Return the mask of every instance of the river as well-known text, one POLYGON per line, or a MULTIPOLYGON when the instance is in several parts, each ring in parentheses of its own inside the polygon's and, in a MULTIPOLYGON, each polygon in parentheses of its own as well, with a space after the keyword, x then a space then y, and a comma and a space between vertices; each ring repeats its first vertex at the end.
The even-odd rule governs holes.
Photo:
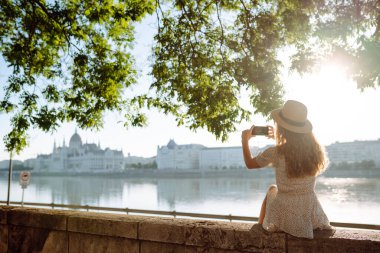
MULTIPOLYGON (((209 177, 144 177, 80 176, 32 176, 31 183, 25 191, 24 202, 35 202, 65 204, 72 204, 141 209, 192 212, 229 215, 258 216, 261 204, 266 192, 267 187, 275 181, 272 173, 251 172, 253 176, 232 177, 222 176, 209 177)), ((380 224, 380 178, 337 178, 320 176, 317 182, 316 191, 319 199, 330 221, 357 223, 380 224)), ((21 201, 22 191, 16 176, 12 183, 11 201, 21 201)), ((0 177, 0 200, 6 200, 7 194, 7 178, 3 172, 0 177)))

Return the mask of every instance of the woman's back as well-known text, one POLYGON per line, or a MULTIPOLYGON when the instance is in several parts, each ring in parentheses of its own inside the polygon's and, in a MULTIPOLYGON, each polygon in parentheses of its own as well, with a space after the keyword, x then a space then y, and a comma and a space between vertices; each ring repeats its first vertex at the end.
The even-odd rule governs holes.
POLYGON ((284 231, 295 236, 309 238, 313 238, 313 230, 318 228, 323 229, 330 229, 329 221, 320 204, 314 191, 316 182, 316 177, 312 176, 293 178, 288 177, 285 167, 285 161, 284 157, 277 154, 275 146, 267 149, 256 157, 257 162, 262 166, 272 165, 275 169, 277 187, 275 186, 270 187, 267 196, 267 203, 265 216, 263 226, 267 231, 284 231))
POLYGON ((316 177, 314 176, 310 176, 298 178, 289 178, 287 175, 285 167, 285 160, 283 157, 279 157, 279 161, 275 171, 276 178, 276 182, 279 192, 284 193, 294 194, 309 193, 314 193, 314 190, 316 181, 316 177))

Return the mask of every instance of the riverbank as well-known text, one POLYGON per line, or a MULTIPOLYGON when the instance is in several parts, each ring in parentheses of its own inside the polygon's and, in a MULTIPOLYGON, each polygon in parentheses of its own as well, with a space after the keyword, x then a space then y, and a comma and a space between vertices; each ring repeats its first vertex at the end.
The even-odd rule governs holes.
POLYGON ((103 172, 32 172, 32 176, 56 177, 57 176, 71 176, 96 177, 105 176, 109 178, 165 178, 204 178, 227 177, 237 178, 244 177, 265 177, 274 176, 274 172, 272 169, 258 170, 254 171, 250 170, 234 170, 216 171, 184 170, 180 171, 176 170, 168 170, 146 169, 138 169, 134 170, 117 171, 103 172))
MULTIPOLYGON (((263 168, 265 169, 251 170, 246 169, 222 170, 217 171, 213 170, 173 170, 143 169, 139 169, 120 171, 113 171, 81 172, 43 172, 31 171, 33 176, 51 177, 70 176, 74 177, 78 176, 85 177, 98 177, 105 176, 109 178, 183 178, 220 178, 229 177, 233 178, 250 177, 256 178, 259 177, 274 177, 274 170, 269 168, 263 168)), ((380 169, 359 169, 355 170, 329 169, 323 173, 323 177, 352 178, 380 178, 380 169)), ((18 176, 20 172, 15 170, 13 173, 13 177, 18 176)), ((3 172, 7 174, 7 170, 3 172)))

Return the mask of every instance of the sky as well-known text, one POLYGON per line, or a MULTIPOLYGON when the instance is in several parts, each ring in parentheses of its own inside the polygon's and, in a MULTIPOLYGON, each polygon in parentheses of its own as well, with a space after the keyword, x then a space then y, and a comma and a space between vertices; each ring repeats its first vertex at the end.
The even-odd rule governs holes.
MULTIPOLYGON (((356 84, 346 76, 342 66, 332 62, 326 62, 312 73, 301 76, 283 70, 282 79, 285 89, 285 100, 292 99, 302 102, 308 107, 308 117, 313 125, 313 131, 320 143, 326 145, 336 142, 344 142, 358 140, 375 140, 380 138, 380 120, 377 115, 380 107, 380 89, 368 89, 362 92, 356 88, 356 84)), ((62 146, 64 140, 68 144, 71 136, 77 131, 81 137, 83 143, 100 143, 101 147, 122 150, 125 156, 129 154, 133 156, 151 157, 156 155, 158 146, 166 145, 173 138, 177 144, 201 144, 208 147, 241 146, 241 131, 248 128, 252 125, 263 125, 272 124, 259 115, 254 115, 251 122, 244 122, 237 127, 237 131, 230 134, 229 139, 223 143, 215 138, 211 133, 201 129, 194 132, 183 126, 177 127, 174 117, 152 110, 147 112, 149 121, 147 127, 126 129, 120 121, 124 117, 117 113, 108 113, 104 118, 104 128, 99 131, 82 130, 76 127, 75 123, 65 123, 53 133, 45 133, 37 129, 30 130, 29 146, 18 155, 14 155, 14 159, 23 160, 30 158, 34 158, 39 154, 51 154, 55 141, 58 146, 62 146)), ((148 89, 151 80, 148 74, 150 62, 149 58, 153 35, 155 30, 154 18, 148 17, 136 26, 136 44, 133 52, 136 57, 136 65, 140 70, 139 85, 127 92, 140 92, 148 89)), ((9 155, 5 150, 3 139, 4 135, 10 131, 9 116, 0 113, 0 160, 8 159, 9 155)), ((256 137, 250 140, 250 145, 260 147, 270 144, 274 144, 273 140, 269 140, 264 137, 256 137)), ((4 62, 0 60, 0 83, 5 81, 8 70, 4 62)), ((246 107, 250 106, 246 99, 240 103, 246 107)), ((4 94, 1 90, 0 96, 4 94)))

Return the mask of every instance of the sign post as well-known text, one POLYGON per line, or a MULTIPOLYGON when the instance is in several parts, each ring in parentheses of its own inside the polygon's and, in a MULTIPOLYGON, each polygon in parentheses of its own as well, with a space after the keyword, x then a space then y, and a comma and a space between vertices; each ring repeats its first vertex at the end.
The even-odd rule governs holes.
POLYGON ((22 188, 22 195, 21 206, 23 206, 24 198, 24 190, 26 189, 30 182, 31 175, 30 171, 23 171, 20 173, 20 177, 19 182, 22 188))

